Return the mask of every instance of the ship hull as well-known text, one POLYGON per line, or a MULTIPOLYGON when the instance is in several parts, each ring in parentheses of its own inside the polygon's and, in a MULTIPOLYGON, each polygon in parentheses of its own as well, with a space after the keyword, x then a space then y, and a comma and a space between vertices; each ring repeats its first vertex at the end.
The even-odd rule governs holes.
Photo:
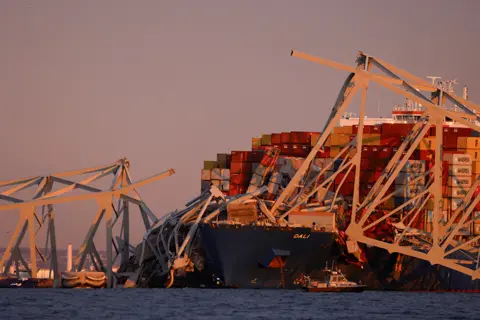
POLYGON ((206 278, 219 278, 222 287, 267 289, 271 288, 300 289, 302 274, 317 277, 322 275, 322 271, 326 264, 331 265, 333 261, 349 280, 366 285, 368 290, 417 291, 467 291, 474 292, 480 290, 480 280, 473 281, 470 277, 442 266, 431 266, 429 262, 410 257, 391 254, 382 249, 365 247, 367 262, 362 267, 346 262, 342 253, 343 249, 336 244, 334 232, 314 232, 309 228, 291 228, 225 225, 213 226, 209 224, 201 224, 199 231, 204 258, 206 278), (284 264, 276 262, 275 254, 284 255, 284 264))
POLYGON ((205 224, 200 226, 200 233, 202 245, 205 252, 205 268, 216 275, 225 286, 243 288, 283 288, 288 289, 301 288, 301 275, 323 270, 327 262, 331 265, 334 240, 334 233, 328 232, 314 232, 309 228, 291 228, 223 225, 215 226, 205 224))

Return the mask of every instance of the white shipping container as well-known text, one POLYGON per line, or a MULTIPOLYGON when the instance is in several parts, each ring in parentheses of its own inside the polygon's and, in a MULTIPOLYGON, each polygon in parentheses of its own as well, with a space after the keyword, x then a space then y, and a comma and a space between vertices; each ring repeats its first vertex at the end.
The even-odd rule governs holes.
POLYGON ((472 180, 471 176, 451 176, 449 177, 448 178, 448 185, 449 187, 453 187, 470 188, 472 184, 472 180))
POLYGON ((221 182, 221 186, 220 189, 223 191, 229 191, 230 187, 230 181, 226 180, 224 180, 221 182))
POLYGON ((259 165, 259 163, 252 163, 252 172, 256 172, 256 170, 259 165))
POLYGON ((222 180, 229 180, 230 178, 230 170, 228 169, 221 169, 221 176, 222 180))
POLYGON ((401 172, 405 172, 411 174, 423 174, 425 171, 425 160, 408 160, 402 169, 401 172))
POLYGON ((472 159, 471 155, 467 154, 445 154, 443 158, 444 161, 448 161, 450 164, 457 165, 471 165, 472 163, 472 159))
MULTIPOLYGON (((460 235, 467 236, 471 235, 470 226, 469 224, 469 226, 465 226, 459 229, 457 234, 460 235)), ((456 224, 452 224, 451 230, 452 228, 452 230, 458 225, 456 224)))
POLYGON ((263 178, 263 177, 258 175, 254 173, 251 178, 250 183, 250 185, 253 185, 258 187, 262 186, 263 178))
POLYGON ((269 182, 279 184, 282 182, 283 178, 283 174, 275 171, 276 172, 272 172, 269 182))
POLYGON ((480 224, 474 224, 473 227, 474 230, 473 231, 474 235, 480 235, 480 224))
POLYGON ((257 186, 253 185, 249 185, 248 189, 247 189, 246 193, 252 193, 258 190, 260 188, 257 186))
POLYGON ((424 191, 424 187, 422 186, 408 186, 403 190, 402 194, 404 198, 412 198, 418 195, 424 191))
POLYGON ((297 171, 299 170, 299 169, 303 164, 305 160, 303 159, 305 158, 295 158, 293 159, 292 160, 292 166, 296 172, 297 171))
POLYGON ((472 166, 470 165, 450 165, 448 171, 450 176, 471 176, 472 174, 472 166))
POLYGON ((277 194, 279 189, 279 185, 275 183, 271 182, 267 185, 267 189, 269 194, 273 194, 275 195, 277 194))
MULTIPOLYGON (((440 222, 447 223, 448 211, 442 211, 441 214, 440 219, 439 217, 440 222)), ((427 211, 426 220, 425 222, 428 223, 432 223, 433 221, 433 211, 427 211)))
POLYGON ((451 209, 453 210, 457 210, 462 203, 463 203, 463 199, 462 199, 455 198, 451 199, 451 209))
POLYGON ((261 164, 259 164, 255 170, 254 173, 260 176, 265 176, 270 169, 270 168, 265 166, 261 164))
MULTIPOLYGON (((329 164, 332 160, 331 158, 318 158, 314 160, 314 164, 319 168, 323 170, 323 168, 329 164)), ((329 168, 333 169, 333 163, 332 166, 329 168)))
POLYGON ((201 180, 206 181, 211 180, 211 170, 209 169, 202 169, 201 172, 201 180))
MULTIPOLYGON (((405 185, 414 180, 418 177, 416 174, 412 174, 404 172, 400 172, 395 179, 395 184, 398 185, 405 185)), ((425 177, 421 177, 420 179, 413 184, 416 185, 425 185, 425 181, 426 181, 425 177)))
POLYGON ((222 180, 221 173, 221 169, 219 168, 213 168, 215 169, 211 169, 211 180, 222 180))
POLYGON ((459 187, 448 187, 448 196, 452 198, 464 198, 468 192, 468 189, 463 188, 459 187))

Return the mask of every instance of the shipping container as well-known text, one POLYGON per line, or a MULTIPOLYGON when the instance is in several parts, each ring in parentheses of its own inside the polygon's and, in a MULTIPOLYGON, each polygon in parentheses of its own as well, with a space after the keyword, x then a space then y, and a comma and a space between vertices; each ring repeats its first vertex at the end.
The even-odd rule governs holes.
POLYGON ((281 135, 281 143, 284 144, 289 144, 291 141, 290 133, 288 132, 282 132, 281 135))
POLYGON ((480 150, 472 149, 458 149, 461 150, 467 155, 470 155, 472 161, 480 161, 480 150))
MULTIPOLYGON (((474 171, 472 170, 473 166, 465 165, 449 165, 448 167, 447 165, 448 171, 448 175, 453 176, 459 176, 457 177, 464 176, 471 176, 474 171)), ((449 163, 447 162, 446 162, 447 164, 449 163)))
POLYGON ((471 176, 449 176, 448 179, 448 186, 451 187, 457 187, 468 188, 472 185, 472 181, 471 176))
POLYGON ((211 180, 222 180, 221 173, 221 169, 219 168, 215 168, 211 170, 211 180))
POLYGON ((480 138, 476 137, 458 137, 457 142, 457 147, 461 149, 469 149, 480 150, 480 138))
POLYGON ((221 188, 219 188, 223 191, 229 191, 230 189, 230 181, 226 180, 223 180, 221 183, 221 188))
POLYGON ((260 138, 252 138, 252 149, 258 148, 262 146, 262 139, 260 138))
POLYGON ((282 141, 281 134, 277 133, 272 133, 271 137, 271 141, 272 145, 278 145, 282 144, 282 141))
POLYGON ((221 179, 224 180, 229 180, 230 178, 230 169, 221 169, 221 179))
POLYGON ((211 180, 211 170, 209 169, 202 169, 201 172, 201 180, 208 181, 206 180, 211 180))
POLYGON ((218 167, 218 163, 215 161, 206 161, 208 160, 204 161, 204 168, 202 169, 211 169, 216 168, 218 167))
POLYGON ((218 168, 229 168, 230 166, 231 158, 230 154, 223 153, 219 153, 218 155, 217 153, 217 158, 218 168))
POLYGON ((270 134, 262 134, 261 139, 261 145, 264 146, 270 146, 272 143, 272 135, 270 134))
POLYGON ((420 178, 418 174, 413 174, 405 172, 400 172, 395 178, 395 184, 398 185, 406 185, 410 182, 418 178, 420 180, 418 180, 414 183, 411 185, 425 185, 426 181, 425 176, 421 177, 420 178))
POLYGON ((417 148, 420 150, 435 150, 436 146, 436 138, 434 137, 426 137, 428 138, 423 138, 420 142, 417 148))
POLYGON ((252 163, 244 162, 232 162, 231 164, 230 173, 233 174, 239 174, 244 173, 248 174, 252 172, 252 163))
POLYGON ((311 137, 309 132, 301 132, 293 131, 290 133, 291 139, 291 143, 296 144, 310 144, 311 142, 311 137))
POLYGON ((471 170, 472 168, 472 173, 475 174, 480 174, 480 161, 473 161, 472 163, 471 170))
POLYGON ((463 153, 445 153, 443 157, 443 160, 447 161, 451 164, 458 165, 471 165, 472 163, 472 159, 471 155, 463 153))
POLYGON ((250 151, 232 151, 231 154, 231 162, 248 162, 249 152, 250 151))
POLYGON ((246 185, 249 183, 250 179, 250 175, 248 174, 231 174, 230 179, 230 181, 232 184, 245 186, 246 185))

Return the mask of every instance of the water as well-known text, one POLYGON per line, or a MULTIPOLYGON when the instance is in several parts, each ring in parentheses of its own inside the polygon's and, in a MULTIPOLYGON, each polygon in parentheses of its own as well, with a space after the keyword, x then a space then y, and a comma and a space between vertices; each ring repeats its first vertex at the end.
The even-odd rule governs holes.
POLYGON ((347 319, 480 319, 480 294, 450 293, 365 292, 361 293, 309 293, 298 291, 266 290, 235 290, 179 289, 107 289, 103 290, 31 289, 0 289, 0 319, 107 319, 111 320, 124 319, 347 319))

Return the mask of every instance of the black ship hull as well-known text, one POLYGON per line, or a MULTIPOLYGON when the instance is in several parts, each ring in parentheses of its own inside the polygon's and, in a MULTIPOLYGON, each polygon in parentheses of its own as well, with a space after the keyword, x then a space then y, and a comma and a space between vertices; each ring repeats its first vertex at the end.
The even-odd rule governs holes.
POLYGON ((407 290, 422 291, 480 291, 480 280, 474 281, 468 276, 441 266, 431 266, 429 262, 410 257, 391 254, 382 249, 363 246, 367 261, 363 266, 353 263, 356 259, 346 254, 346 249, 336 243, 336 234, 329 232, 315 232, 308 228, 291 228, 202 224, 199 229, 200 241, 204 257, 204 270, 200 273, 196 272, 177 282, 178 286, 196 286, 200 283, 215 287, 274 289, 272 288, 301 289, 301 275, 320 276, 327 262, 329 266, 335 261, 336 265, 346 276, 349 280, 366 285, 369 290, 382 290, 403 291, 407 290))
POLYGON ((215 226, 203 223, 200 228, 201 243, 205 252, 205 269, 215 274, 225 286, 243 288, 284 288, 288 289, 301 288, 300 281, 302 274, 310 274, 316 272, 321 272, 327 262, 331 265, 334 252, 334 233, 328 232, 314 232, 309 228, 291 228, 248 226, 222 225, 215 226))

